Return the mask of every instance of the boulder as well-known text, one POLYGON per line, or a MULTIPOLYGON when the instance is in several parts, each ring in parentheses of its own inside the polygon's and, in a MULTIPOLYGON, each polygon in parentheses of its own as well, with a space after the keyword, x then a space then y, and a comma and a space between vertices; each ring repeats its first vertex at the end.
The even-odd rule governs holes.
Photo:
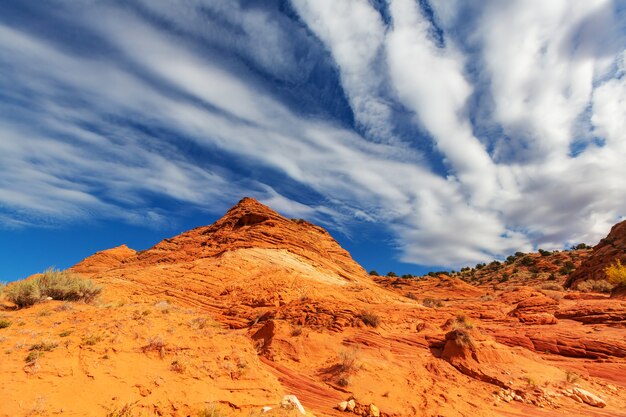
POLYGON ((306 415, 306 412, 304 408, 301 404, 297 397, 294 395, 286 395, 283 398, 282 402, 281 400, 281 408, 286 409, 297 409, 301 414, 306 415))
POLYGON ((601 408, 606 407, 606 402, 602 399, 596 395, 590 392, 577 387, 570 390, 564 392, 565 395, 579 402, 587 404, 591 406, 601 408))

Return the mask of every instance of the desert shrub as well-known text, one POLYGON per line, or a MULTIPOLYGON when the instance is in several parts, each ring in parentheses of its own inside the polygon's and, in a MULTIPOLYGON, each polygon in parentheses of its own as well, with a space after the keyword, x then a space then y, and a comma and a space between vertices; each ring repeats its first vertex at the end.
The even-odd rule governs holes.
POLYGON ((389 277, 397 277, 397 274, 395 272, 391 271, 387 273, 386 276, 389 277))
POLYGON ((171 362, 170 366, 170 370, 171 370, 178 373, 185 373, 186 369, 186 365, 183 361, 177 360, 175 360, 171 362))
POLYGON ((626 286, 626 266, 622 265, 620 260, 618 259, 615 263, 610 265, 606 267, 604 271, 606 275, 609 282, 617 286, 626 286))
POLYGON ((91 334, 86 336, 82 339, 82 344, 88 346, 93 346, 102 341, 102 337, 100 336, 91 334))
POLYGON ((570 383, 575 383, 579 381, 580 379, 580 375, 575 372, 569 370, 567 371, 566 372, 566 381, 570 383))
POLYGON ((434 308, 443 307, 443 303, 441 300, 432 298, 424 298, 422 302, 422 305, 429 308, 434 308))
POLYGON ((453 329, 457 330, 459 329, 472 330, 474 326, 470 319, 466 316, 463 315, 459 315, 455 317, 453 324, 453 329))
POLYGON ((373 327, 377 327, 380 323, 380 317, 376 314, 370 311, 362 311, 359 316, 359 317, 363 323, 369 326, 373 327))
POLYGON ((345 376, 342 376, 338 378, 337 383, 340 387, 347 387, 350 383, 350 378, 345 376))
POLYGON ((509 274, 505 273, 503 273, 499 281, 501 283, 508 281, 510 278, 509 274))
POLYGON ((58 343, 53 341, 42 341, 40 342, 32 345, 29 349, 31 351, 40 351, 38 352, 50 351, 54 350, 58 345, 58 343))
POLYGON ((547 256, 551 255, 551 252, 546 250, 544 250, 540 248, 539 250, 538 248, 538 252, 539 252, 541 256, 547 256))
POLYGON ((370 276, 380 276, 380 274, 375 270, 371 270, 369 273, 370 276))
POLYGON ((588 281, 579 282, 576 286, 576 290, 583 292, 597 292, 608 293, 612 291, 614 287, 614 285, 604 280, 586 280, 588 281))
POLYGON ((20 308, 31 306, 48 297, 57 300, 90 302, 101 293, 102 287, 98 286, 91 281, 71 272, 49 269, 40 276, 33 279, 19 281, 12 284, 7 287, 6 292, 7 299, 15 304, 20 308))
POLYGON ((453 340, 460 346, 473 348, 475 347, 475 343, 473 338, 467 329, 457 328, 452 331, 447 337, 449 337, 453 340))
POLYGON ((43 297, 50 297, 55 300, 76 301, 82 300, 88 303, 101 293, 102 287, 96 285, 93 281, 83 278, 79 275, 68 271, 61 271, 49 269, 40 276, 35 279, 39 287, 43 297))
POLYGON ((161 336, 155 336, 148 339, 146 344, 141 349, 143 353, 151 351, 159 352, 158 353, 161 359, 165 356, 165 351, 166 343, 161 336))
POLYGON ((555 282, 548 282, 541 284, 539 287, 539 289, 555 291, 564 291, 564 288, 559 284, 555 282))
POLYGON ((357 357, 357 351, 358 350, 354 349, 349 351, 345 350, 338 353, 338 368, 339 372, 344 373, 348 373, 356 371, 357 367, 356 363, 357 357))
POLYGON ((0 329, 8 328, 12 323, 11 321, 4 319, 0 319, 0 329))
POLYGON ((0 296, 2 295, 6 286, 5 284, 0 282, 0 296))
POLYGON ((220 408, 213 404, 212 404, 197 412, 196 416, 199 417, 226 417, 226 415, 220 408))
POLYGON ((580 243, 571 247, 572 250, 591 249, 592 247, 584 243, 580 243))
POLYGON ((521 265, 526 266, 531 266, 535 264, 536 262, 534 259, 529 256, 525 256, 521 258, 520 263, 521 265))
POLYGON ((405 292, 405 297, 406 297, 413 300, 418 300, 418 298, 414 293, 408 292, 406 294, 405 292))
POLYGON ((302 334, 302 326, 300 325, 295 325, 291 330, 290 334, 294 337, 298 336, 302 334))
POLYGON ((30 351, 28 355, 25 357, 24 361, 25 361, 27 365, 32 365, 36 363, 40 357, 41 355, 41 351, 34 350, 36 351, 30 351))
POLYGON ((41 292, 36 282, 32 281, 18 281, 8 286, 6 290, 6 298, 10 301, 17 305, 18 308, 22 308, 30 306, 40 301, 41 297, 41 292))

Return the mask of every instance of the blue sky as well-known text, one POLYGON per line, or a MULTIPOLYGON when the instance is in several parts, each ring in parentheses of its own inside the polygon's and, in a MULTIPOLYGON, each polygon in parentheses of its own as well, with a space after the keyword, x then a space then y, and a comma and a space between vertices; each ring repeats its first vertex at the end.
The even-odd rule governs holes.
POLYGON ((626 212, 626 8, 621 1, 561 0, 474 1, 430 0, 290 0, 236 1, 199 0, 53 1, 18 0, 0 4, 0 280, 17 279, 51 266, 68 267, 94 252, 124 243, 141 250, 189 228, 211 223, 243 196, 252 196, 290 217, 302 217, 327 227, 366 269, 414 273, 473 264, 536 248, 559 249, 578 242, 596 243, 626 212))

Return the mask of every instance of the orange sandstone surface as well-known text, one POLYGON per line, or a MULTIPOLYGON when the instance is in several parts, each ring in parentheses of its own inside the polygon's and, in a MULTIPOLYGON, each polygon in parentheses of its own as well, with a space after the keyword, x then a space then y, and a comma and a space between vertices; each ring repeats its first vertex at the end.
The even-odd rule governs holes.
POLYGON ((284 395, 296 395, 308 415, 323 416, 361 415, 384 416, 626 416, 626 302, 600 294, 585 296, 573 291, 552 291, 518 282, 473 285, 455 277, 440 276, 421 279, 371 278, 325 230, 306 221, 287 219, 251 198, 245 198, 211 226, 196 228, 139 253, 125 246, 99 252, 71 268, 105 287, 100 300, 91 304, 48 301, 18 311, 4 300, 0 313, 0 352, 0 416, 196 416, 200 410, 212 410, 214 415, 301 415, 298 409, 284 410, 279 407, 284 395), (336 405, 354 398, 356 407, 342 412, 336 405))

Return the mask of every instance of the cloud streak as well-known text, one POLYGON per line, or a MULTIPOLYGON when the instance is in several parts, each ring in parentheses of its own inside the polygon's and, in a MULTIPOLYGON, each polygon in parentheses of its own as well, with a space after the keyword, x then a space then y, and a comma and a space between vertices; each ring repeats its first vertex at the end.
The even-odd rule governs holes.
POLYGON ((103 217, 141 224, 164 224, 180 203, 218 213, 242 195, 253 195, 294 217, 306 217, 352 235, 364 221, 387 227, 403 261, 426 265, 458 266, 537 247, 556 248, 578 241, 594 242, 626 212, 626 164, 624 56, 624 11, 609 1, 485 2, 468 10, 458 2, 431 1, 428 14, 416 1, 392 0, 383 15, 366 0, 232 3, 227 8, 199 0, 174 7, 167 1, 139 1, 120 6, 59 1, 59 11, 38 10, 25 13, 17 2, 0 21, 0 223, 6 227, 30 227, 103 217), (82 40, 66 41, 71 32, 84 33, 82 40))

